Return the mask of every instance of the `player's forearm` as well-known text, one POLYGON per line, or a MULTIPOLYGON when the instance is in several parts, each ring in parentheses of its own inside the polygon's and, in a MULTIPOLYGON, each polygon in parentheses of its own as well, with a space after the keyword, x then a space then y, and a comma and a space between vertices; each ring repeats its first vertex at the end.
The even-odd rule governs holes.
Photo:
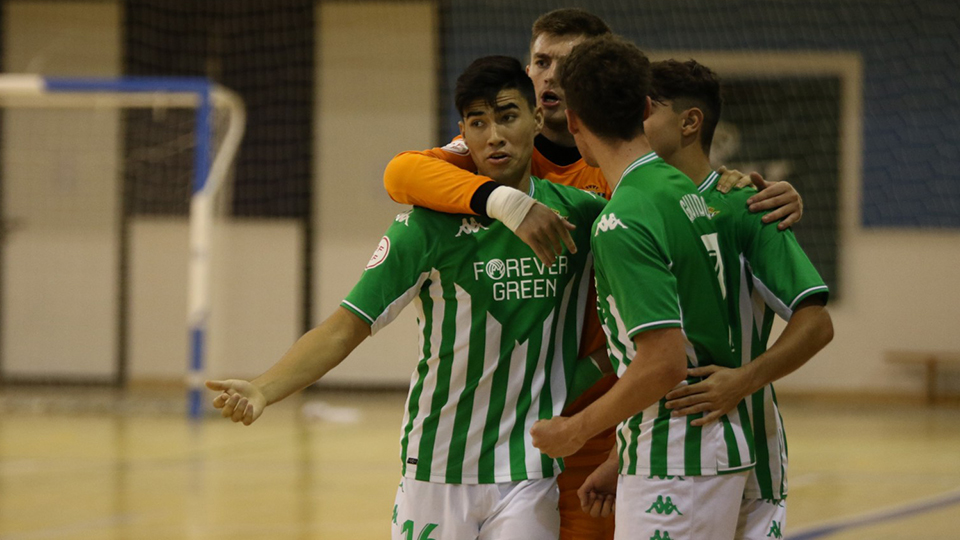
POLYGON ((825 306, 817 300, 810 300, 803 303, 796 309, 786 327, 775 343, 765 352, 741 369, 745 370, 748 383, 744 396, 751 394, 798 369, 828 344, 833 338, 833 327, 831 318, 825 306))
POLYGON ((369 326, 344 308, 338 307, 334 313, 320 325, 301 336, 274 366, 251 382, 259 387, 269 404, 277 402, 317 381, 346 358, 370 333, 369 326))
POLYGON ((676 332, 676 338, 656 339, 638 346, 637 355, 614 386, 595 402, 572 418, 576 423, 576 428, 582 439, 586 440, 611 427, 637 414, 658 401, 668 392, 686 378, 686 356, 680 336, 679 328, 678 329, 656 330, 650 332, 676 332))
MULTIPOLYGON (((396 202, 420 206, 446 213, 460 213, 485 215, 487 198, 492 190, 499 185, 489 178, 477 175, 459 166, 467 163, 455 164, 439 158, 428 152, 404 152, 394 157, 387 166, 384 172, 384 185, 391 198, 396 202)), ((472 165, 470 158, 465 158, 472 165)))

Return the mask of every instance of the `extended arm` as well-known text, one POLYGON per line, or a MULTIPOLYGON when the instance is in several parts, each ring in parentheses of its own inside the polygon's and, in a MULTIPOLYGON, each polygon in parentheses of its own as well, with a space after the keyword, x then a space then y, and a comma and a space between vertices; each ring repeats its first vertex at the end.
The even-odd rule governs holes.
POLYGON ((768 350, 746 365, 734 369, 711 366, 689 370, 689 375, 707 378, 694 384, 678 388, 668 393, 666 407, 674 410, 673 416, 706 413, 704 417, 692 420, 691 425, 700 426, 716 420, 734 408, 743 399, 769 384, 798 369, 831 341, 833 337, 832 321, 820 295, 803 300, 794 312, 782 334, 768 350))
POLYGON ((234 379, 218 381, 206 381, 207 388, 222 391, 214 400, 214 407, 221 409, 222 416, 249 425, 258 418, 266 406, 277 402, 317 381, 347 357, 370 333, 370 326, 345 308, 339 306, 336 311, 321 324, 303 335, 268 371, 251 381, 234 379))
POLYGON ((591 437, 633 416, 656 402, 686 377, 686 354, 681 330, 675 327, 650 330, 636 335, 633 339, 636 346, 636 355, 619 380, 608 392, 584 410, 571 417, 557 417, 536 422, 531 431, 534 446, 552 458, 563 457, 576 452, 591 437))

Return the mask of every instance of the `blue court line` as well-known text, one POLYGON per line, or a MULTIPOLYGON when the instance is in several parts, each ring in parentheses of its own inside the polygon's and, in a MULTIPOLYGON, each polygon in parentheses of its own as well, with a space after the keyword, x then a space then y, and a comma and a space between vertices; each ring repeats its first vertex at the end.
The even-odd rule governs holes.
POLYGON ((930 498, 899 506, 895 506, 866 514, 841 519, 807 528, 796 533, 787 535, 784 540, 812 540, 826 537, 844 530, 864 527, 925 513, 954 505, 960 503, 960 490, 955 490, 930 498))

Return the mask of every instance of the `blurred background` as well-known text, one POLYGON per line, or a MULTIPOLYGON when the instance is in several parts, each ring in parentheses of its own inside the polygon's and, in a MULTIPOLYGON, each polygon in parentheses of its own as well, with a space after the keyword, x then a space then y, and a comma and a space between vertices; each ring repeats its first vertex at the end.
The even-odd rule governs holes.
MULTIPOLYGON (((960 393, 960 90, 960 4, 950 0, 642 0, 549 1, 77 0, 48 1, 0 1, 0 71, 49 77, 202 76, 237 93, 246 107, 245 134, 216 203, 206 375, 252 378, 270 366, 301 333, 325 319, 353 286, 383 232, 403 208, 389 199, 382 186, 382 169, 395 153, 445 144, 457 131, 451 89, 457 74, 479 55, 504 54, 528 60, 530 26, 545 11, 575 5, 592 11, 654 58, 694 58, 718 71, 726 86, 724 117, 715 142, 714 162, 792 182, 805 198, 805 215, 794 231, 831 287, 835 340, 803 369, 776 384, 781 394, 829 411, 887 406, 954 422, 960 393)), ((150 410, 180 427, 187 401, 180 396, 189 363, 188 307, 189 215, 197 127, 193 110, 173 108, 158 97, 150 106, 133 108, 101 100, 86 107, 15 103, 0 90, 0 397, 11 418, 73 409, 150 410), (130 405, 133 390, 166 389, 177 395, 157 407, 130 405), (78 387, 111 394, 76 394, 78 387)), ((362 346, 319 386, 360 391, 361 401, 402 398, 416 359, 415 315, 410 310, 362 346)), ((214 140, 222 142, 223 112, 217 111, 214 140)), ((396 444, 390 430, 381 445, 396 444)))

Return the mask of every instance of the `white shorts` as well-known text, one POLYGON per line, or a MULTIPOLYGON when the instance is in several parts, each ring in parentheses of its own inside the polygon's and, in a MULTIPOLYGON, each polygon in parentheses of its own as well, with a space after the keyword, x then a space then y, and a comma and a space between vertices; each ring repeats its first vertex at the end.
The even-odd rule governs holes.
POLYGON ((404 478, 398 488, 391 527, 393 540, 558 540, 560 524, 558 506, 559 492, 555 478, 491 484, 470 485, 433 483, 404 478))
POLYGON ((615 540, 679 540, 683 539, 712 540, 733 540, 735 533, 745 485, 749 471, 713 476, 667 477, 663 479, 658 477, 623 475, 619 477, 616 500, 615 540))
POLYGON ((782 538, 786 522, 786 499, 773 500, 769 499, 742 499, 736 535, 736 540, 766 540, 782 538))

